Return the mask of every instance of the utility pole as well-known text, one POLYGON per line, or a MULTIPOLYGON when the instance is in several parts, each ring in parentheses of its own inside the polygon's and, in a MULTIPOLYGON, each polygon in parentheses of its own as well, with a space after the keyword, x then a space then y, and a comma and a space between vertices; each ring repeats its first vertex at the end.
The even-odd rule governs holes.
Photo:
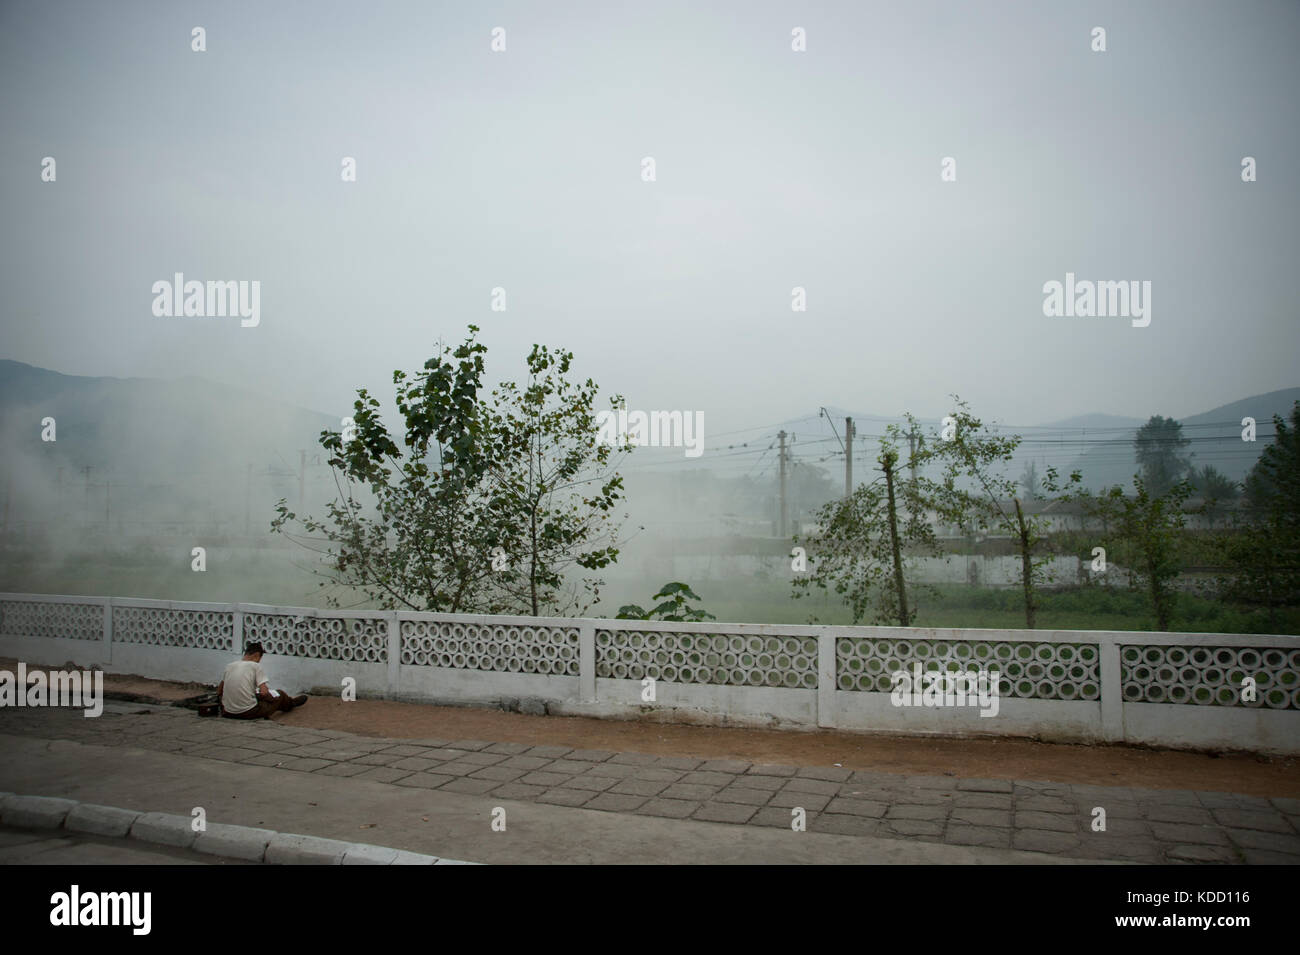
POLYGON ((778 433, 779 447, 779 538, 786 538, 788 534, 787 485, 786 431, 782 430, 778 433))
POLYGON ((914 424, 908 434, 910 451, 909 464, 911 482, 914 488, 916 481, 916 472, 917 434, 914 424))
POLYGON ((891 451, 881 461, 886 480, 891 551, 898 602, 897 609, 900 627, 910 626, 910 615, 908 609, 904 577, 902 567, 901 546, 897 526, 895 498, 895 477, 896 453, 891 451))
POLYGON ((852 468, 853 459, 852 448, 852 443, 855 431, 852 417, 846 417, 845 422, 846 433, 845 440, 846 466, 845 479, 845 495, 847 500, 851 496, 853 491, 852 468))

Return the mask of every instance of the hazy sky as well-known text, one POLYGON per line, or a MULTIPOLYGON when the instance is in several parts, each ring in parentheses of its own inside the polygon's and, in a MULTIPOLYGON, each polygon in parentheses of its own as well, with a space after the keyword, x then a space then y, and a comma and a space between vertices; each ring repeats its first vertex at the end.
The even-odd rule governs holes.
POLYGON ((941 415, 956 391, 983 417, 1028 425, 1093 411, 1134 416, 1195 414, 1243 396, 1300 384, 1295 280, 1300 197, 1297 186, 1300 5, 1292 2, 990 3, 339 3, 5 2, 0 7, 0 208, 4 208, 2 356, 76 375, 207 377, 329 413, 347 414, 357 386, 389 398, 393 368, 419 369, 439 337, 459 342, 469 322, 482 326, 492 375, 517 376, 533 341, 575 350, 579 369, 638 408, 704 410, 707 434, 776 422, 827 404, 878 414, 941 415), (261 281, 261 322, 154 317, 152 285, 178 271, 189 279, 261 281), (1042 285, 1069 272, 1082 279, 1151 281, 1151 320, 1044 317, 1042 285), (1241 157, 1257 158, 1258 182, 1241 182, 1241 157), (341 182, 342 157, 357 158, 357 182, 341 182), (791 312, 792 287, 807 289, 808 311, 791 312), (940 181, 942 158, 956 158, 957 182, 940 181), (506 288, 508 311, 490 310, 492 288, 506 288), (44 156, 57 159, 57 181, 40 181, 44 156), (194 26, 206 28, 206 53, 190 50, 194 26), (792 28, 806 29, 807 52, 791 51, 792 28), (1106 28, 1106 53, 1091 51, 1093 27, 1106 28), (641 159, 655 158, 657 182, 642 182, 641 159), (506 52, 489 50, 496 26, 506 29, 506 52))

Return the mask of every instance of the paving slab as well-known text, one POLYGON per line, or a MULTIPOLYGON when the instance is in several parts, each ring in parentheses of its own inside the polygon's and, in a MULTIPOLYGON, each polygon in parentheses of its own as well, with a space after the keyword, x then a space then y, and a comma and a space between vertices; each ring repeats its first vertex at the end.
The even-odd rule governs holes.
POLYGON ((711 798, 716 802, 733 803, 758 807, 764 805, 770 800, 772 793, 768 791, 734 786, 729 786, 724 788, 711 798))
POLYGON ((668 783, 631 778, 619 781, 607 791, 611 793, 649 796, 657 796, 668 787, 668 783))
POLYGON ((833 796, 839 795, 842 789, 841 783, 824 780, 799 777, 795 777, 787 780, 781 791, 788 792, 813 793, 822 795, 833 796))
POLYGON ((1238 862, 1238 854, 1229 847, 1194 844, 1173 846, 1166 853, 1166 858, 1172 862, 1221 863, 1228 864, 1238 862))
POLYGON ((1014 831, 1012 842, 1014 848, 1028 851, 1058 853, 1072 852, 1080 847, 1082 839, 1078 835, 1067 832, 1030 829, 1019 829, 1014 831))
MULTIPOLYGON (((174 760, 211 767, 225 783, 242 772, 270 772, 279 787, 290 777, 331 784, 383 788, 475 802, 507 800, 540 812, 578 811, 628 819, 650 816, 668 823, 678 812, 700 824, 737 827, 745 832, 788 827, 792 808, 806 812, 811 832, 843 838, 903 838, 910 842, 1000 844, 1002 838, 980 830, 1006 830, 1007 846, 1090 859, 1195 862, 1216 857, 1239 862, 1246 853, 1292 856, 1300 829, 1300 800, 1269 800, 1237 794, 1076 785, 1038 781, 958 778, 944 774, 910 776, 837 767, 792 767, 726 759, 611 752, 488 740, 390 741, 258 723, 196 727, 160 708, 145 715, 127 711, 112 717, 117 728, 87 729, 41 713, 15 720, 0 711, 0 734, 17 741, 47 740, 48 753, 67 753, 69 748, 98 747, 113 755, 109 777, 117 773, 116 760, 125 756, 174 760), (1109 833, 1089 833, 1093 805, 1106 808, 1109 833), (181 754, 162 748, 137 748, 139 740, 168 745, 182 736, 192 737, 181 754), (1187 846, 1212 847, 1226 852, 1193 852, 1187 846)), ((197 797, 188 805, 221 806, 233 795, 247 801, 246 792, 197 797)))
POLYGON ((840 783, 849 781, 854 771, 836 767, 801 767, 795 775, 804 779, 829 781, 840 783))
POLYGON ((1151 822, 1149 825, 1153 836, 1159 841, 1176 845, 1181 844, 1190 844, 1227 846, 1229 841, 1224 831, 1217 827, 1151 822))
POLYGON ((704 821, 740 824, 746 822, 758 811, 758 807, 743 804, 712 801, 706 801, 698 808, 691 818, 704 821))
MULTIPOLYGON (((881 830, 881 824, 879 820, 858 816, 817 813, 808 823, 808 829, 815 832, 854 836, 877 836, 881 830)), ((785 824, 789 824, 792 820, 786 817, 785 824)))
POLYGON ((699 767, 699 771, 733 774, 740 774, 745 773, 751 768, 752 764, 746 761, 725 759, 713 759, 705 762, 699 767))
POLYGON ((1213 810, 1213 821, 1223 826, 1242 829, 1250 829, 1290 835, 1295 833, 1294 828, 1282 813, 1232 809, 1234 810, 1213 810))
POLYGON ((1028 829, 1067 832, 1075 832, 1078 828, 1078 816, 1032 811, 1017 811, 1014 815, 1014 825, 1016 829, 1028 829))
POLYGON ((889 807, 889 803, 843 797, 831 799, 825 808, 825 812, 835 814, 847 814, 863 817, 882 818, 889 807))
POLYGON ((1005 828, 975 825, 958 822, 950 822, 944 834, 944 841, 950 844, 1010 848, 1012 834, 1010 828, 1005 828))
POLYGON ((646 803, 649 797, 630 794, 620 794, 609 792, 601 793, 585 804, 586 809, 620 812, 631 812, 636 810, 646 803))

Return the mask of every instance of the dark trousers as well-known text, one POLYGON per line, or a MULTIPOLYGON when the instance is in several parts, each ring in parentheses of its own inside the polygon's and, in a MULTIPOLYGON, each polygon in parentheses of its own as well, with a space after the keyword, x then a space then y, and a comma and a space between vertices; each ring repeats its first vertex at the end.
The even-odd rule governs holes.
POLYGON ((273 713, 282 711, 286 712, 292 710, 296 705, 293 700, 284 690, 280 689, 277 696, 272 700, 259 699, 257 704, 251 709, 240 713, 233 713, 226 711, 222 708, 221 715, 226 718, 239 719, 254 719, 269 718, 273 713))

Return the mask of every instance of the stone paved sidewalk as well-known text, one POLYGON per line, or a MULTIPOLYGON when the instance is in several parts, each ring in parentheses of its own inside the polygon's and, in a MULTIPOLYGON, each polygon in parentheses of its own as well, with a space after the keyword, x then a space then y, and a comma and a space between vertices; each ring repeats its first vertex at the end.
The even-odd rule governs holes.
POLYGON ((1013 780, 901 775, 823 767, 764 765, 735 760, 670 757, 477 740, 393 740, 288 726, 274 722, 201 719, 186 709, 108 703, 101 718, 86 719, 79 710, 9 708, 0 710, 0 733, 137 748, 307 773, 358 778, 485 797, 750 826, 790 827, 793 809, 804 809, 808 831, 854 836, 874 836, 1053 853, 1072 858, 1150 863, 1175 862, 1300 864, 1300 798, 1260 798, 1234 793, 1161 790, 1013 780), (1105 809, 1106 831, 1092 831, 1093 808, 1105 809))

